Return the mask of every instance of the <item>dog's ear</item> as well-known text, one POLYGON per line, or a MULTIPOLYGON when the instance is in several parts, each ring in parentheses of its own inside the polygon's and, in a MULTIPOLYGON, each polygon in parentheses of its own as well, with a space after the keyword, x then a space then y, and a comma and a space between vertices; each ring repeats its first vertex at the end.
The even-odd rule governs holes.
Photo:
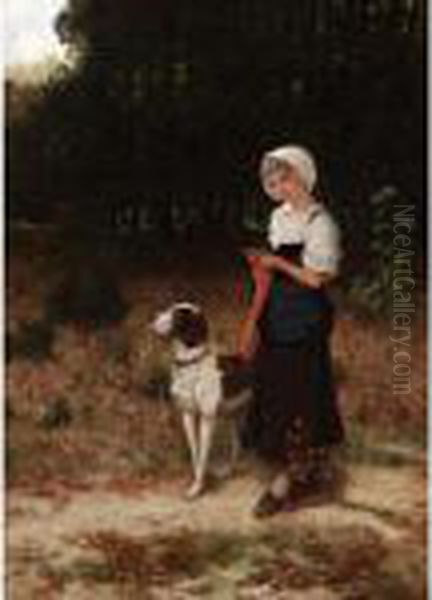
POLYGON ((174 314, 174 324, 173 335, 183 343, 186 347, 193 347, 201 345, 207 341, 208 337, 208 327, 207 320, 201 312, 195 311, 185 308, 178 308, 174 314))

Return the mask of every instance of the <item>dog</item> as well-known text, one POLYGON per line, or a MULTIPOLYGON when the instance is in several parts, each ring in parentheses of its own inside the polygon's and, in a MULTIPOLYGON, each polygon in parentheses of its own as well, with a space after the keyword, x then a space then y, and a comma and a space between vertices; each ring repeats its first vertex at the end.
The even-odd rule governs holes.
POLYGON ((211 346, 208 323, 203 311, 198 305, 188 302, 177 302, 165 310, 157 314, 151 324, 151 330, 157 335, 170 341, 172 353, 172 361, 170 367, 170 393, 181 412, 183 426, 193 468, 193 481, 186 494, 190 500, 204 493, 216 422, 221 416, 229 423, 231 431, 231 468, 237 461, 240 449, 239 431, 246 409, 252 399, 250 371, 237 356, 218 356, 211 346))

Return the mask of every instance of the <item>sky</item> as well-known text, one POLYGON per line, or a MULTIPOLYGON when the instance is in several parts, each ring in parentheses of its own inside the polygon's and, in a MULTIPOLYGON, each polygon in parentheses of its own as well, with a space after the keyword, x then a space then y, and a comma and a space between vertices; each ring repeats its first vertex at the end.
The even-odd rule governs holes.
POLYGON ((6 66, 29 65, 42 62, 47 59, 62 55, 62 50, 53 28, 53 22, 55 17, 66 4, 66 0, 5 0, 5 6, 4 25, 6 34, 4 48, 6 66))

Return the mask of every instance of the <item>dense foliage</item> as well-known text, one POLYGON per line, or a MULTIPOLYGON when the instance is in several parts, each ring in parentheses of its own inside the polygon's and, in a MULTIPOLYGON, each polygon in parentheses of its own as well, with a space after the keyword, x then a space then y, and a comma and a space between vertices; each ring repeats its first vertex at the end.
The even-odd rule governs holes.
POLYGON ((124 0, 70 0, 67 10, 59 16, 56 26, 61 39, 78 49, 81 58, 75 71, 54 77, 39 92, 39 101, 25 119, 8 123, 8 142, 9 214, 43 219, 65 216, 70 224, 123 229, 147 236, 153 231, 187 236, 205 226, 237 233, 261 220, 265 210, 256 177, 256 167, 263 150, 289 140, 308 145, 319 158, 322 192, 340 218, 348 241, 348 256, 367 262, 371 244, 369 199, 390 184, 408 201, 416 204, 417 220, 422 223, 424 186, 423 2, 403 3, 394 1, 338 2, 303 0, 288 3, 281 0, 226 3, 124 0))

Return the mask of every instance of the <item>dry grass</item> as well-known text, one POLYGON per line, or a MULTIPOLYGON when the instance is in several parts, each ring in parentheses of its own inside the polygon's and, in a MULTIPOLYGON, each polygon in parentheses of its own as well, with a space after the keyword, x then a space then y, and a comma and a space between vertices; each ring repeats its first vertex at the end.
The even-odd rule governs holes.
POLYGON ((172 597, 181 589, 195 590, 189 597, 220 597, 222 583, 231 582, 231 597, 252 598, 261 589, 264 598, 282 598, 293 592, 304 592, 317 587, 330 590, 343 600, 385 600, 391 597, 397 599, 421 600, 425 599, 424 576, 424 561, 418 548, 414 548, 410 558, 405 557, 406 551, 401 545, 389 549, 374 530, 364 525, 325 529, 308 528, 272 531, 247 535, 199 532, 186 529, 163 535, 137 536, 122 534, 115 531, 96 531, 83 536, 77 541, 85 554, 63 567, 53 567, 45 560, 40 562, 38 572, 51 588, 61 592, 76 581, 95 590, 95 597, 102 597, 98 591, 107 587, 116 590, 115 597, 137 600, 154 600, 161 590, 172 597))
MULTIPOLYGON (((155 473, 169 477, 180 472, 184 464, 184 446, 175 415, 169 403, 145 395, 145 384, 154 373, 164 371, 167 366, 166 350, 148 332, 148 323, 156 310, 175 300, 186 298, 201 302, 210 318, 215 342, 222 351, 231 352, 233 348, 236 328, 244 309, 235 292, 239 273, 231 259, 217 256, 208 258, 208 264, 169 261, 137 263, 117 268, 123 293, 131 309, 121 325, 95 332, 70 326, 56 328, 51 359, 36 363, 26 359, 13 360, 7 365, 6 380, 8 415, 8 475, 10 484, 61 478, 75 481, 99 474, 137 480, 155 473), (61 427, 47 427, 46 413, 58 402, 66 403, 71 414, 70 421, 61 427)), ((413 329, 412 361, 412 394, 405 396, 394 396, 392 389, 392 345, 389 340, 391 323, 363 321, 341 310, 334 334, 334 352, 340 380, 340 403, 350 431, 351 442, 361 455, 363 446, 378 439, 393 439, 424 444, 426 416, 426 349, 420 305, 418 319, 413 329)), ((24 321, 41 318, 46 290, 59 278, 61 263, 40 252, 28 259, 28 252, 9 256, 7 330, 14 333, 24 321)))
POLYGON ((265 582, 276 590, 289 588, 303 589, 319 585, 330 587, 342 593, 344 587, 351 589, 370 583, 374 584, 379 577, 382 562, 387 554, 378 534, 367 528, 350 527, 331 531, 331 538, 327 532, 306 529, 299 535, 285 543, 278 536, 272 535, 268 542, 275 551, 275 555, 260 567, 254 577, 255 582, 265 582))
POLYGON ((111 585, 117 590, 116 597, 146 600, 152 599, 154 590, 159 588, 165 590, 194 582, 203 583, 207 589, 212 589, 212 582, 202 582, 215 569, 224 569, 241 560, 248 547, 252 550, 251 540, 229 534, 204 534, 184 528, 169 535, 145 536, 140 537, 122 534, 115 531, 98 531, 84 535, 77 541, 85 554, 65 567, 53 567, 46 561, 42 561, 39 566, 39 575, 57 590, 61 591, 72 582, 78 580, 90 586, 111 585))

